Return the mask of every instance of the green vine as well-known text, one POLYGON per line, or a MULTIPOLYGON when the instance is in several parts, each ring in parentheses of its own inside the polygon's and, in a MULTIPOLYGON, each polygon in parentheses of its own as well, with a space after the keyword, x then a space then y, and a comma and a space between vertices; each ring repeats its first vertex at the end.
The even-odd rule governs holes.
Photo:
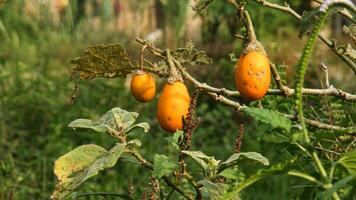
MULTIPOLYGON (((316 40, 321 29, 327 18, 336 8, 340 6, 348 8, 352 11, 354 11, 354 8, 350 7, 350 5, 338 2, 334 3, 335 4, 327 2, 328 4, 323 4, 318 14, 319 14, 319 18, 313 29, 305 47, 304 48, 301 59, 300 59, 298 75, 296 89, 296 103, 298 114, 299 119, 301 123, 303 135, 306 142, 310 144, 310 140, 306 126, 303 114, 302 90, 304 83, 304 78, 307 68, 316 40)), ((325 182, 330 184, 331 180, 327 180, 327 174, 323 166, 319 157, 315 151, 311 152, 311 156, 315 164, 317 169, 322 177, 323 177, 325 182)), ((339 199, 337 193, 332 193, 333 199, 339 199)))
POLYGON ((347 8, 353 12, 356 10, 353 6, 343 2, 338 1, 334 1, 325 5, 319 12, 319 19, 315 25, 313 29, 305 47, 302 53, 302 56, 299 62, 299 68, 297 76, 296 93, 296 105, 299 119, 301 124, 304 137, 307 143, 311 142, 310 141, 307 130, 305 122, 303 115, 302 90, 304 83, 304 78, 313 49, 315 45, 316 40, 321 29, 327 18, 333 11, 339 7, 343 7, 347 8))
POLYGON ((300 120, 304 136, 307 142, 309 142, 309 138, 303 116, 302 94, 302 90, 304 83, 304 78, 312 51, 319 32, 329 12, 324 12, 326 13, 322 13, 319 20, 315 26, 312 32, 310 37, 307 42, 306 46, 304 48, 301 59, 300 59, 298 75, 296 89, 296 103, 298 114, 299 120, 300 120))

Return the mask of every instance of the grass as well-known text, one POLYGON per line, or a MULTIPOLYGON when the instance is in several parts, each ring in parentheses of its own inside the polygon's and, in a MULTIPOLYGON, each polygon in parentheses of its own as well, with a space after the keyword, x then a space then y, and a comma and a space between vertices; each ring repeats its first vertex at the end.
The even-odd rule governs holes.
MULTIPOLYGON (((151 104, 138 104, 130 94, 125 79, 116 79, 106 80, 100 79, 79 82, 79 91, 73 106, 69 101, 74 88, 74 83, 70 81, 70 59, 80 55, 88 45, 120 42, 130 47, 128 50, 131 56, 136 57, 129 37, 105 26, 93 32, 91 21, 84 21, 74 29, 69 22, 54 27, 49 18, 34 20, 16 10, 19 5, 8 3, 5 8, 0 9, 0 199, 7 199, 12 196, 16 199, 48 199, 54 187, 56 181, 52 170, 55 159, 81 144, 94 143, 109 149, 115 142, 110 136, 70 130, 67 126, 72 120, 79 118, 96 118, 111 108, 118 106, 127 110, 141 113, 138 121, 146 121, 152 126, 149 135, 138 135, 143 142, 143 154, 151 160, 155 153, 167 153, 173 155, 174 151, 169 147, 163 138, 168 136, 158 126, 155 116, 157 98, 151 104)), ((194 136, 194 148, 201 149, 209 155, 214 155, 219 159, 225 159, 233 149, 236 132, 244 117, 223 106, 217 104, 202 94, 199 100, 197 113, 203 120, 194 136)), ((118 166, 104 172, 81 186, 76 194, 86 192, 113 192, 122 193, 126 192, 129 176, 132 180, 139 195, 147 185, 147 177, 150 175, 137 165, 120 160, 118 166)), ((295 195, 295 190, 288 187, 299 182, 282 177, 273 177, 270 182, 262 182, 247 190, 243 195, 246 199, 285 199, 295 195)), ((260 139, 263 134, 273 134, 268 128, 248 122, 245 127, 246 131, 242 150, 262 151, 272 160, 279 160, 282 153, 270 148, 271 144, 260 139)), ((227 77, 233 66, 226 58, 216 58, 219 67, 210 66, 208 69, 214 72, 215 77, 209 77, 209 73, 196 70, 196 74, 203 80, 219 85, 232 84, 232 79, 227 77)), ((291 45, 282 44, 278 49, 275 43, 269 43, 267 47, 278 54, 272 58, 282 61, 286 57, 280 52, 286 52, 291 45)), ((291 66, 298 57, 292 52, 288 56, 291 66)), ((265 32, 260 36, 268 41, 271 35, 265 32)), ((246 166, 247 172, 256 171, 256 167, 246 166)), ((334 57, 330 56, 331 63, 340 63, 334 57)), ((283 35, 275 40, 281 40, 292 36, 283 35)), ((268 104, 271 99, 267 99, 263 104, 268 104)), ((264 26, 265 30, 274 28, 264 26)), ((352 89, 352 84, 345 87, 352 89)), ((276 149, 282 149, 279 145, 276 149)))

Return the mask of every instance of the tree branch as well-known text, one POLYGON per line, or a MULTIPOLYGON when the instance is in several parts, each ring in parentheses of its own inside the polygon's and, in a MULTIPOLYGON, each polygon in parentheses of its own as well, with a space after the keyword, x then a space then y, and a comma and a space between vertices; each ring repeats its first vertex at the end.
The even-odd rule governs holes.
MULTIPOLYGON (((201 83, 188 73, 178 60, 173 57, 172 58, 176 68, 180 71, 183 78, 193 83, 195 87, 199 89, 205 93, 218 102, 229 106, 239 111, 243 110, 246 106, 242 105, 238 102, 229 99, 224 96, 240 96, 239 91, 233 91, 223 88, 216 88, 209 85, 205 83, 201 83)), ((326 89, 316 89, 302 88, 302 95, 311 95, 320 96, 325 95, 336 96, 346 100, 352 101, 356 101, 356 95, 350 94, 331 86, 326 89)), ((305 118, 305 123, 309 125, 323 129, 325 129, 337 131, 341 131, 347 133, 355 133, 356 131, 354 127, 343 127, 326 124, 321 122, 305 118)), ((135 39, 143 45, 147 45, 151 52, 155 55, 160 57, 164 57, 164 52, 161 50, 149 44, 145 41, 140 39, 135 39)), ((269 89, 266 95, 285 95, 286 93, 280 89, 269 89)), ((295 90, 284 86, 289 96, 295 94, 295 90)), ((295 116, 287 114, 283 114, 288 118, 292 120, 296 121, 298 120, 295 116)))
MULTIPOLYGON (((181 72, 184 77, 192 82, 198 89, 210 92, 218 94, 216 95, 235 96, 237 97, 241 95, 238 91, 234 91, 223 88, 216 88, 211 86, 206 83, 202 83, 198 81, 188 73, 184 67, 175 59, 173 57, 173 60, 176 66, 181 72)), ((319 89, 303 88, 302 93, 304 95, 309 95, 318 96, 327 95, 332 96, 339 97, 345 100, 352 101, 356 101, 356 95, 348 93, 339 89, 330 86, 329 88, 325 89, 319 89)), ((295 94, 295 90, 283 85, 280 80, 280 76, 279 76, 274 64, 270 62, 271 68, 272 73, 275 77, 276 82, 279 89, 270 89, 267 91, 267 95, 278 95, 291 96, 295 94)), ((147 45, 149 49, 153 54, 158 56, 158 57, 162 58, 164 53, 163 51, 151 45, 145 41, 137 37, 136 41, 143 45, 147 45)), ((149 69, 150 72, 155 73, 156 70, 149 69)), ((164 76, 168 76, 168 74, 161 74, 164 76)), ((143 69, 146 70, 146 68, 143 69)))
MULTIPOLYGON (((266 0, 252 0, 255 1, 257 3, 261 4, 262 6, 278 10, 286 13, 291 15, 295 18, 299 20, 301 20, 302 17, 296 12, 287 4, 284 6, 274 3, 272 3, 266 0)), ((350 67, 356 76, 356 64, 346 56, 343 54, 337 51, 337 49, 333 43, 324 37, 320 34, 318 36, 334 53, 350 67)))

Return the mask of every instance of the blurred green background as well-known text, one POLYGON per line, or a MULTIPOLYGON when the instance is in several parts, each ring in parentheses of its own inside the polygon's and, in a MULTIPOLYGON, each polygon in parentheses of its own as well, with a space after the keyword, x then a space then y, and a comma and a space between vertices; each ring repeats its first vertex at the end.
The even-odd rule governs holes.
MULTIPOLYGON (((117 1, 105 0, 100 1, 64 0, 55 1, 37 0, 0 0, 0 199, 48 199, 56 182, 53 172, 54 160, 81 144, 94 143, 109 149, 115 142, 110 136, 87 132, 73 131, 66 126, 76 118, 97 118, 106 111, 117 106, 130 111, 140 112, 139 121, 146 121, 152 126, 148 135, 136 134, 143 142, 143 154, 151 160, 155 153, 174 154, 173 150, 163 138, 170 135, 159 128, 155 115, 157 98, 152 102, 145 104, 136 102, 130 94, 128 87, 128 79, 98 79, 79 82, 79 89, 74 104, 69 103, 75 85, 70 79, 70 59, 80 56, 87 46, 98 44, 121 43, 126 46, 130 57, 138 59, 139 46, 133 41, 136 35, 154 41, 158 46, 172 48, 183 46, 188 40, 193 40, 199 48, 206 51, 215 60, 212 66, 190 66, 188 70, 201 81, 220 87, 234 89, 233 78, 234 63, 230 59, 229 54, 239 55, 243 47, 242 41, 233 37, 234 33, 243 34, 244 30, 233 9, 223 1, 215 1, 204 16, 197 15, 190 6, 195 3, 190 0, 121 0, 117 1)), ((221 160, 227 158, 233 151, 236 134, 241 123, 245 123, 245 136, 242 150, 260 152, 273 162, 288 159, 289 153, 268 128, 254 122, 231 109, 218 104, 202 94, 199 98, 197 113, 203 120, 194 134, 193 149, 198 149, 221 160)), ((305 39, 299 40, 297 31, 298 23, 292 17, 277 11, 264 8, 257 4, 250 2, 247 8, 251 13, 259 40, 264 44, 271 60, 278 65, 278 69, 289 85, 293 87, 293 72, 300 56, 305 39)), ((85 183, 75 192, 80 193, 93 191, 122 193, 126 191, 129 178, 133 181, 139 195, 147 185, 148 172, 132 163, 118 161, 118 165, 85 183)), ((325 46, 319 40, 307 81, 309 87, 321 88, 324 74, 319 68, 321 61, 328 66, 332 84, 351 92, 356 92, 351 71, 325 46)), ((277 176, 247 189, 241 196, 245 199, 293 199, 307 193, 308 188, 301 186, 299 180, 281 176, 277 176)), ((355 104, 334 101, 328 105, 333 109, 336 123, 343 125, 352 125, 349 119, 355 119, 355 104)), ((292 113, 292 100, 281 97, 267 97, 260 103, 265 107, 292 113)), ((322 33, 328 37, 336 38, 342 42, 347 40, 339 30, 341 16, 334 16, 332 21, 325 27, 322 33)), ((310 1, 288 1, 300 13, 313 7, 310 1)), ((321 100, 310 98, 323 119, 327 120, 325 108, 317 104, 321 100)), ((245 169, 247 176, 261 166, 249 165, 240 167, 245 169)), ((165 80, 159 80, 159 92, 165 80)), ((285 1, 273 1, 281 4, 285 1)))

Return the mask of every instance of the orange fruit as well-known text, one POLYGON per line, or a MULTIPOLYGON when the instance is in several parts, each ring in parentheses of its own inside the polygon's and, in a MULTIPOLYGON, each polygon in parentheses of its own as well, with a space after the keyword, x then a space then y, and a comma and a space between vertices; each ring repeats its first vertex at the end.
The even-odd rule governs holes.
POLYGON ((169 132, 174 132, 178 130, 182 130, 183 125, 182 118, 187 116, 190 103, 190 98, 187 87, 186 88, 185 84, 179 81, 177 81, 172 84, 166 83, 164 87, 161 95, 158 102, 157 113, 157 118, 161 127, 165 130, 169 132))
POLYGON ((251 51, 243 55, 239 58, 237 66, 235 70, 235 85, 237 89, 240 93, 243 98, 251 101, 260 99, 265 96, 269 87, 270 83, 271 75, 269 61, 267 57, 261 53, 257 51, 251 51))
POLYGON ((150 101, 154 98, 156 91, 155 79, 154 79, 153 75, 146 73, 138 73, 134 75, 131 80, 130 89, 132 94, 136 100, 142 102, 146 102, 150 101))

